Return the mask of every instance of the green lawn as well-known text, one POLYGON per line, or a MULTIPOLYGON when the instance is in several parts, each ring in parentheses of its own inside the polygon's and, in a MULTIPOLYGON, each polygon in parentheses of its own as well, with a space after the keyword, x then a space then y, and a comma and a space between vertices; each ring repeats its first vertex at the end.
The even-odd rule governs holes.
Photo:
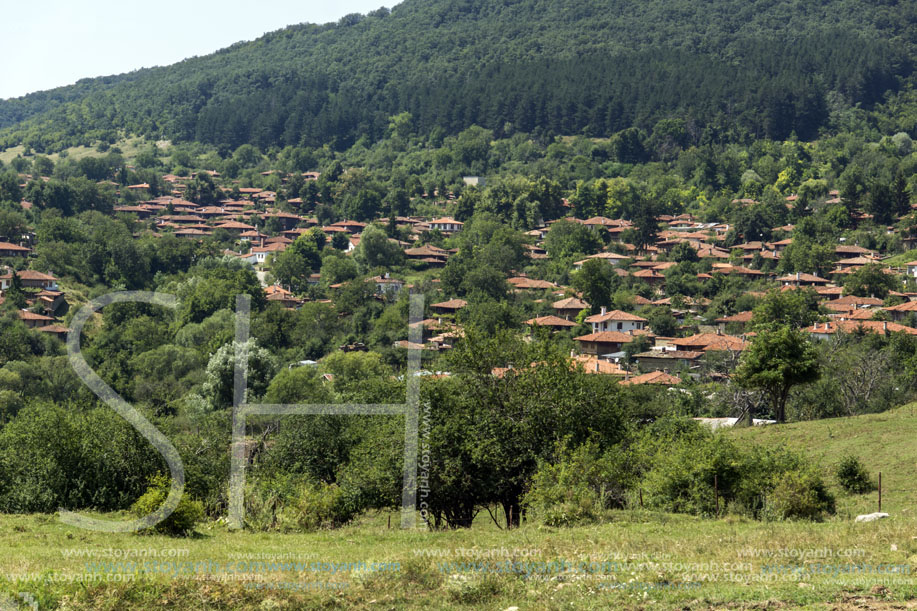
POLYGON ((883 495, 882 510, 894 515, 912 517, 917 513, 917 426, 917 404, 910 404, 888 412, 848 418, 839 418, 731 431, 735 439, 790 448, 805 454, 820 466, 838 498, 838 511, 843 517, 877 511, 878 493, 859 496, 843 495, 834 480, 833 471, 838 462, 847 455, 858 456, 877 480, 879 470, 882 472, 883 495))
POLYGON ((901 609, 915 606, 917 583, 910 573, 917 563, 917 519, 911 503, 917 489, 912 476, 917 465, 917 407, 909 406, 884 414, 729 432, 737 439, 755 443, 787 445, 805 453, 828 472, 843 455, 852 450, 875 472, 881 468, 887 490, 883 506, 892 516, 879 522, 855 524, 852 515, 875 510, 875 494, 857 498, 838 493, 839 515, 823 523, 790 522, 762 523, 731 515, 718 520, 636 511, 617 511, 610 523, 570 528, 547 528, 532 522, 513 532, 498 529, 485 511, 469 530, 434 532, 388 528, 388 514, 372 514, 343 529, 310 533, 274 533, 232 532, 216 521, 203 526, 198 537, 188 539, 89 532, 63 525, 52 515, 3 516, 0 520, 0 593, 30 592, 42 609, 277 609, 326 608, 383 609, 647 609, 901 609), (240 559, 264 564, 238 565, 240 559))

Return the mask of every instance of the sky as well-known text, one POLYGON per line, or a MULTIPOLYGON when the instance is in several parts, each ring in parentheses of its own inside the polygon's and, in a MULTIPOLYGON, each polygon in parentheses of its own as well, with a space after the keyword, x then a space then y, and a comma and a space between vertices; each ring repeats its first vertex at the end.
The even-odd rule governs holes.
POLYGON ((11 2, 3 10, 3 58, 0 62, 0 100, 71 84, 82 78, 118 74, 142 68, 171 64, 193 56, 205 55, 243 40, 252 40, 265 33, 303 22, 326 23, 351 13, 363 13, 397 3, 391 0, 81 0, 49 0, 38 5, 27 2, 11 2))

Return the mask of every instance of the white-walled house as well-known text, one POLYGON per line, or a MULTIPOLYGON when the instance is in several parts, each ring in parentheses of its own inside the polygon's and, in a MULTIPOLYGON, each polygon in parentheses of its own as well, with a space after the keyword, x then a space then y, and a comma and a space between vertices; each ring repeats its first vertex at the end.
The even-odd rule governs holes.
POLYGON ((647 319, 618 310, 614 310, 608 313, 603 306, 600 313, 586 318, 585 322, 592 324, 593 333, 608 331, 618 331, 626 333, 636 331, 643 330, 647 322, 647 319))
POLYGON ((431 230, 434 229, 438 230, 444 233, 452 233, 461 231, 463 227, 463 223, 447 216, 442 218, 431 220, 429 224, 431 230))
POLYGON ((905 264, 906 268, 906 272, 908 276, 913 277, 917 277, 917 261, 913 261, 905 264))

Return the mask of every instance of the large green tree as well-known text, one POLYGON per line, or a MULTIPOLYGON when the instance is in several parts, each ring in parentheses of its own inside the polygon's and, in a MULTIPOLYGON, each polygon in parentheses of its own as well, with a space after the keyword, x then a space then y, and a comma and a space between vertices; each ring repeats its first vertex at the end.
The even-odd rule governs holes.
MULTIPOLYGON (((739 367, 735 370, 734 379, 741 387, 763 391, 770 400, 773 417, 779 422, 785 422, 786 418, 785 410, 790 391, 795 386, 817 380, 820 374, 820 367, 817 352, 804 331, 793 329, 787 326, 779 326, 760 330, 743 355, 739 367)), ((750 424, 755 415, 750 408, 745 413, 745 423, 750 424)))

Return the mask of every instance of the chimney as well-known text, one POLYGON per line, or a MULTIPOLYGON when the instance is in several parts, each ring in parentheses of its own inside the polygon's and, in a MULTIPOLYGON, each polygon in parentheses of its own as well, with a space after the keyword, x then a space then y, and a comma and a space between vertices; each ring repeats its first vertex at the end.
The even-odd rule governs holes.
POLYGON ((599 371, 599 363, 597 359, 594 365, 594 369, 597 374, 599 371))
POLYGON ((797 271, 796 274, 796 278, 797 282, 799 281, 800 277, 800 272, 797 271))
POLYGON ((601 315, 605 315, 607 312, 607 308, 604 306, 602 306, 601 309, 601 315))
POLYGON ((883 332, 887 333, 887 321, 883 321, 883 332))

